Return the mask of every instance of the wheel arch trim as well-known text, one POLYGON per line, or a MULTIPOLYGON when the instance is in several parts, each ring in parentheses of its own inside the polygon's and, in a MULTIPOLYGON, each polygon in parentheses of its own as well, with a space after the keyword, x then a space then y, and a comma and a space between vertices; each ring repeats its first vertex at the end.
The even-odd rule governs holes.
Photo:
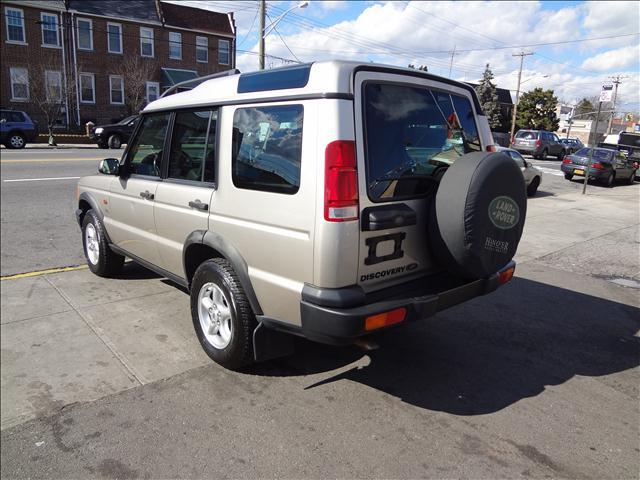
POLYGON ((188 274, 187 263, 188 252, 189 248, 194 245, 203 245, 216 251, 231 264, 237 275, 253 311, 255 315, 262 315, 263 313, 251 282, 248 272, 248 267, 246 262, 238 250, 221 236, 211 231, 197 230, 189 234, 183 246, 183 266, 187 283, 192 284, 188 274))

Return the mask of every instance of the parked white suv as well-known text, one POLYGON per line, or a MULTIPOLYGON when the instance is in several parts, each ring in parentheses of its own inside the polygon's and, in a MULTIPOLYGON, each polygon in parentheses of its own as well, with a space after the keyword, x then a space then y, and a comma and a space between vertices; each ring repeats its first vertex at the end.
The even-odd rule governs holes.
POLYGON ((495 150, 487 122, 471 86, 416 70, 362 63, 329 61, 245 74, 227 74, 205 81, 192 90, 160 98, 146 107, 121 160, 102 160, 98 174, 79 180, 77 213, 89 268, 98 275, 111 275, 122 265, 125 256, 190 289, 193 324, 202 347, 212 359, 229 369, 292 352, 292 334, 331 344, 345 344, 383 328, 428 317, 441 310, 492 291, 512 277, 515 265, 512 260, 522 232, 526 210, 526 193, 522 174, 513 160, 495 150))

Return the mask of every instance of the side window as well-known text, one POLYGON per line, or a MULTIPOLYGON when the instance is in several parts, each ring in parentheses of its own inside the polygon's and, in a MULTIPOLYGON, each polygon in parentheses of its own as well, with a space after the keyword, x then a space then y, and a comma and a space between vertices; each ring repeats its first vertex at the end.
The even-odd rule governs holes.
MULTIPOLYGON (((212 171, 215 159, 215 148, 209 147, 208 136, 213 112, 209 109, 201 111, 184 111, 176 114, 173 129, 169 161, 168 178, 184 180, 201 181, 206 177, 211 178, 211 172, 205 176, 205 171, 212 171)), ((215 121, 213 127, 213 145, 215 145, 215 121)))
POLYGON ((524 163, 524 159, 516 152, 510 151, 508 152, 511 157, 516 163, 519 167, 523 168, 525 167, 524 163))
POLYGON ((298 105, 243 108, 237 109, 234 115, 232 157, 232 179, 235 186, 239 188, 288 194, 294 194, 299 190, 301 161, 303 116, 303 105, 298 105))
POLYGON ((559 137, 555 134, 551 134, 553 141, 557 143, 559 142, 559 137))
POLYGON ((142 118, 142 124, 135 139, 132 143, 127 159, 129 171, 132 174, 146 175, 159 177, 162 158, 162 154, 170 113, 161 113, 146 115, 142 118))

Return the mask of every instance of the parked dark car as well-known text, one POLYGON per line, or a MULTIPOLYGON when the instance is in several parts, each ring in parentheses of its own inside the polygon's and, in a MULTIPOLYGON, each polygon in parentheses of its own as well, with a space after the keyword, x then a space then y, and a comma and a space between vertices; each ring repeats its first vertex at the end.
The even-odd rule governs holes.
POLYGON ((565 146, 561 143, 559 138, 555 133, 539 130, 519 130, 515 136, 511 147, 522 154, 530 154, 535 158, 544 160, 549 156, 556 156, 558 160, 562 160, 566 152, 565 146))
POLYGON ((38 127, 25 112, 16 110, 2 108, 0 111, 0 143, 4 144, 7 148, 18 149, 24 148, 28 142, 33 142, 36 138, 38 134, 38 127))
POLYGON ((121 148, 122 144, 128 143, 130 137, 133 132, 138 116, 139 115, 134 115, 125 118, 119 122, 114 124, 102 125, 94 127, 91 132, 90 135, 91 140, 97 143, 100 148, 110 148, 117 149, 121 148))
POLYGON ((567 155, 563 161, 561 167, 566 179, 571 180, 575 175, 584 178, 592 149, 593 151, 591 163, 588 174, 590 179, 594 179, 599 181, 604 185, 608 187, 612 187, 617 179, 619 181, 623 180, 631 185, 634 181, 637 166, 634 161, 628 159, 624 153, 612 149, 598 148, 593 149, 585 147, 571 155, 567 155))
POLYGON ((571 154, 585 147, 584 146, 580 139, 576 138, 564 138, 559 141, 564 145, 566 154, 571 154))

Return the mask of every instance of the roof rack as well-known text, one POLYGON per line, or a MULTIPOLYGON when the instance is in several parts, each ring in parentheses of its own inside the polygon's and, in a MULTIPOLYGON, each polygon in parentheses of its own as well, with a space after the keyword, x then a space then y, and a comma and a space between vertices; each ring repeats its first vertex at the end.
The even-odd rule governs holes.
POLYGON ((237 69, 232 69, 207 75, 184 81, 175 84, 168 89, 159 96, 162 98, 177 89, 183 86, 198 82, 202 82, 206 80, 239 74, 242 73, 237 69))

